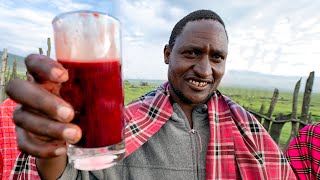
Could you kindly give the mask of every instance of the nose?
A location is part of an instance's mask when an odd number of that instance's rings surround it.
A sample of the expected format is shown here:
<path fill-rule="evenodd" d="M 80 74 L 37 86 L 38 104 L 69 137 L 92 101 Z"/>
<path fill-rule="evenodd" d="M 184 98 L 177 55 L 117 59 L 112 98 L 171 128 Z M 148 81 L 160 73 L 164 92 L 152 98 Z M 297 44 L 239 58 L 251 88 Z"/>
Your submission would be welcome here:
<path fill-rule="evenodd" d="M 213 71 L 211 66 L 209 58 L 206 56 L 202 57 L 204 58 L 199 59 L 195 65 L 194 64 L 193 71 L 202 78 L 207 78 L 207 77 L 212 75 Z"/>

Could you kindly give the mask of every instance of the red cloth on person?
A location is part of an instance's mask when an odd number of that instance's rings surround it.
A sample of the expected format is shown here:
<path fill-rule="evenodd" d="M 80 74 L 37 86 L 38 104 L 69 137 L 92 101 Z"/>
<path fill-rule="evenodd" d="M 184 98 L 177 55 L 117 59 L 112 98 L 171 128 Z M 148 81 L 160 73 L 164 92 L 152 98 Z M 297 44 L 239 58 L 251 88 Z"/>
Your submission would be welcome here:
<path fill-rule="evenodd" d="M 4 180 L 8 179 L 13 168 L 18 154 L 19 154 L 19 150 L 17 148 L 16 136 L 15 131 L 15 126 L 12 119 L 12 115 L 14 110 L 17 105 L 17 103 L 10 99 L 7 99 L 1 103 L 0 106 L 0 178 L 4 179 Z"/>

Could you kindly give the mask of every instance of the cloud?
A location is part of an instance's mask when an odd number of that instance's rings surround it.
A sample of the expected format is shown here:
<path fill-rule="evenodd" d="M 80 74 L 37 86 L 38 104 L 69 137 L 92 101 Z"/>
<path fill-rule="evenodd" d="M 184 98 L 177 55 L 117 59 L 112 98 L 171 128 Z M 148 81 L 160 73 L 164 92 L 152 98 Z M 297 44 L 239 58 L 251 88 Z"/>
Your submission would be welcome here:
<path fill-rule="evenodd" d="M 57 0 L 49 3 L 43 0 L 14 0 L 12 1 L 1 1 L 0 6 L 0 48 L 8 48 L 10 52 L 22 55 L 38 51 L 38 47 L 46 47 L 46 38 L 52 36 L 51 21 L 55 15 L 65 11 L 81 9 L 91 9 L 110 13 L 120 20 L 122 25 L 122 38 L 124 73 L 126 78 L 145 78 L 166 79 L 167 67 L 163 62 L 163 46 L 168 42 L 171 31 L 176 22 L 189 12 L 198 9 L 210 9 L 217 12 L 224 19 L 230 40 L 227 70 L 246 70 L 278 75 L 307 75 L 311 71 L 317 71 L 316 67 L 320 67 L 320 51 L 319 47 L 320 41 L 320 24 L 319 13 L 320 1 L 304 0 L 298 0 L 293 3 L 289 0 L 274 0 L 266 2 L 262 0 L 245 0 L 241 1 L 231 0 L 222 1 L 214 0 L 133 0 L 104 1 L 64 0 Z"/>
<path fill-rule="evenodd" d="M 175 22 L 162 16 L 162 12 L 165 8 L 172 14 L 176 15 L 181 13 L 179 9 L 172 7 L 167 7 L 164 1 L 159 0 L 155 0 L 151 2 L 146 3 L 146 1 L 138 1 L 120 0 L 118 5 L 121 9 L 119 15 L 124 28 L 123 30 L 125 36 L 135 36 L 138 34 L 144 37 L 143 40 L 148 39 L 152 39 L 156 40 L 155 36 L 156 37 L 164 37 L 164 32 L 169 32 L 174 23 Z"/>
<path fill-rule="evenodd" d="M 227 70 L 237 69 L 261 72 L 269 74 L 282 75 L 305 75 L 312 71 L 317 63 L 313 63 L 313 59 L 319 59 L 319 51 L 317 47 L 320 43 L 320 20 L 316 14 L 320 3 L 311 3 L 307 0 L 299 0 L 294 3 L 288 0 L 266 2 L 261 0 L 256 0 L 252 1 L 246 0 L 241 2 L 232 0 L 223 1 L 201 0 L 202 1 L 184 0 L 171 1 L 167 0 L 137 0 L 133 1 L 125 0 L 120 0 L 118 6 L 119 7 L 118 14 L 123 25 L 123 35 L 124 60 L 124 64 L 128 64 L 127 75 L 132 77 L 134 72 L 129 70 L 134 61 L 139 58 L 134 67 L 135 71 L 140 72 L 144 72 L 146 64 L 140 61 L 143 59 L 152 67 L 152 65 L 166 67 L 156 63 L 162 62 L 162 54 L 163 46 L 168 40 L 171 30 L 176 22 L 189 12 L 198 9 L 210 9 L 216 11 L 224 19 L 229 35 L 230 40 Z M 166 77 L 162 70 L 156 77 Z M 298 63 L 305 64 L 296 68 Z M 140 67 L 136 64 L 141 63 Z"/>
<path fill-rule="evenodd" d="M 156 0 L 152 1 L 138 1 L 120 0 L 118 6 L 121 10 L 118 15 L 119 15 L 122 25 L 123 43 L 123 54 L 124 74 L 125 78 L 152 79 L 166 79 L 167 73 L 167 67 L 164 63 L 163 58 L 163 51 L 164 45 L 168 42 L 171 30 L 176 20 L 171 18 L 171 19 L 163 15 L 163 11 L 167 11 L 170 15 L 167 16 L 183 16 L 185 13 L 180 9 L 173 6 L 169 6 L 165 1 Z"/>
<path fill-rule="evenodd" d="M 21 55 L 26 55 L 26 53 L 37 52 L 38 47 L 42 47 L 45 45 L 47 36 L 48 38 L 51 34 L 51 20 L 54 15 L 45 11 L 34 11 L 30 9 L 22 8 L 16 8 L 13 14 L 11 8 L 7 8 L 3 6 L 0 6 L 0 35 L 1 46 L 4 48 L 8 48 L 8 51 L 14 53 Z"/>
<path fill-rule="evenodd" d="M 230 45 L 231 49 L 239 48 L 240 51 L 229 52 L 233 55 L 228 57 L 232 64 L 228 66 L 228 69 L 238 69 L 239 65 L 244 70 L 254 71 L 279 75 L 307 75 L 310 71 L 317 70 L 314 68 L 320 65 L 315 59 L 319 59 L 320 49 L 318 47 L 320 43 L 320 37 L 316 35 L 320 32 L 320 20 L 316 12 L 318 11 L 316 7 L 320 7 L 320 3 L 305 3 L 305 1 L 297 1 L 293 4 L 288 1 L 275 1 L 268 5 L 262 3 L 255 6 L 251 11 L 236 22 L 229 24 L 230 34 Z M 297 63 L 304 64 L 297 68 Z"/>
<path fill-rule="evenodd" d="M 77 1 L 69 0 L 55 0 L 51 2 L 51 4 L 58 8 L 61 11 L 70 11 L 86 9 L 91 9 L 94 7 L 90 4 L 80 3 L 75 2 Z"/>
<path fill-rule="evenodd" d="M 49 36 L 53 40 L 53 34 L 51 24 L 52 19 L 58 14 L 68 11 L 81 10 L 79 9 L 97 10 L 105 12 L 112 12 L 113 5 L 113 1 L 103 2 L 92 2 L 91 3 L 71 0 L 57 0 L 50 2 L 43 0 L 14 0 L 10 1 L 1 1 L 0 6 L 0 43 L 0 48 L 7 48 L 9 52 L 24 56 L 31 53 L 38 53 L 38 48 L 41 47 L 46 51 L 47 47 L 46 40 Z M 56 56 L 53 44 L 52 43 L 52 57 Z"/>

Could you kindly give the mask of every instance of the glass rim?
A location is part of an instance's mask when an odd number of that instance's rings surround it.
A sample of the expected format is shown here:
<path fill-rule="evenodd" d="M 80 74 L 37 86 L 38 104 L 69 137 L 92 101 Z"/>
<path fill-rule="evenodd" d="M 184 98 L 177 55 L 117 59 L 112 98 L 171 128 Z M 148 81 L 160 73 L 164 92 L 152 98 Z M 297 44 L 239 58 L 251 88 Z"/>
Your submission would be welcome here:
<path fill-rule="evenodd" d="M 99 15 L 112 20 L 119 22 L 120 21 L 111 15 L 103 12 L 90 10 L 77 10 L 75 11 L 70 11 L 62 13 L 59 14 L 54 17 L 51 23 L 53 24 L 58 20 L 63 18 L 68 15 L 74 14 L 85 13 L 94 13 L 99 14 Z"/>

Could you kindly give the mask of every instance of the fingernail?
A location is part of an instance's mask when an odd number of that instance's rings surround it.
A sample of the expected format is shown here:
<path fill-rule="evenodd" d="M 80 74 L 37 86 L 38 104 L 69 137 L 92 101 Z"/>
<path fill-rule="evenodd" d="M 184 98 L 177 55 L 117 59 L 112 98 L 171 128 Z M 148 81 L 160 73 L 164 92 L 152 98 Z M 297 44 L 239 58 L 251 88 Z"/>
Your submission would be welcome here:
<path fill-rule="evenodd" d="M 68 107 L 64 106 L 59 106 L 57 110 L 57 112 L 58 116 L 62 118 L 63 119 L 68 119 L 69 117 L 72 113 L 72 109 Z"/>
<path fill-rule="evenodd" d="M 51 75 L 56 79 L 60 78 L 63 73 L 65 72 L 58 68 L 53 68 L 51 71 Z"/>
<path fill-rule="evenodd" d="M 54 151 L 54 154 L 58 156 L 66 154 L 66 148 L 62 147 L 58 148 Z"/>
<path fill-rule="evenodd" d="M 76 129 L 72 128 L 68 128 L 64 129 L 63 133 L 63 137 L 67 139 L 69 141 L 74 142 L 76 139 L 78 135 L 78 133 Z"/>

